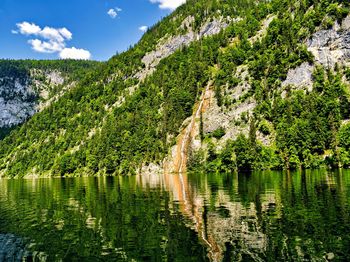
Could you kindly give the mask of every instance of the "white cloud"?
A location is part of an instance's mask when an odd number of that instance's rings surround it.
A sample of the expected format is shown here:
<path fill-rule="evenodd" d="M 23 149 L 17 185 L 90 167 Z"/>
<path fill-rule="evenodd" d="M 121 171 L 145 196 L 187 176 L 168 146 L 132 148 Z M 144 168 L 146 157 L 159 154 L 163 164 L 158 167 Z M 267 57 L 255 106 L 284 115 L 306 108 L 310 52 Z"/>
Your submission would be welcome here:
<path fill-rule="evenodd" d="M 91 57 L 91 53 L 87 50 L 82 49 L 78 49 L 74 47 L 70 48 L 65 48 L 59 53 L 60 58 L 65 59 L 76 59 L 89 60 Z"/>
<path fill-rule="evenodd" d="M 23 22 L 16 24 L 18 30 L 14 30 L 10 31 L 14 34 L 20 34 L 28 36 L 33 36 L 34 39 L 27 40 L 31 46 L 34 51 L 42 53 L 59 53 L 60 58 L 85 59 L 90 59 L 91 55 L 89 51 L 82 49 L 78 49 L 74 47 L 70 48 L 66 48 L 66 41 L 72 40 L 72 34 L 66 27 L 60 28 L 54 28 L 46 26 L 43 29 L 39 26 L 33 23 Z"/>
<path fill-rule="evenodd" d="M 108 10 L 107 14 L 113 19 L 117 17 L 119 12 L 123 11 L 122 10 L 121 8 L 115 7 L 117 8 L 112 8 Z"/>
<path fill-rule="evenodd" d="M 142 26 L 138 28 L 140 29 L 139 30 L 143 32 L 146 32 L 148 30 L 148 26 Z"/>
<path fill-rule="evenodd" d="M 186 0 L 150 0 L 152 4 L 153 3 L 157 3 L 161 9 L 167 9 L 174 10 L 178 7 L 186 2 Z"/>
<path fill-rule="evenodd" d="M 70 40 L 71 39 L 72 35 L 69 31 L 70 35 L 67 35 L 67 33 L 61 34 L 61 31 L 65 29 L 57 29 L 49 27 L 45 27 L 44 29 L 40 31 L 37 35 L 43 37 L 41 38 L 47 39 L 51 41 L 62 43 L 63 42 L 66 40 Z M 67 38 L 67 36 L 70 37 L 70 38 Z"/>
<path fill-rule="evenodd" d="M 34 23 L 23 22 L 21 23 L 16 23 L 18 30 L 12 30 L 12 33 L 18 32 L 24 35 L 28 36 L 32 35 L 48 40 L 52 42 L 60 43 L 64 43 L 67 40 L 71 40 L 72 38 L 72 33 L 66 28 L 61 28 L 55 29 L 57 28 L 47 27 L 47 26 L 42 29 Z"/>
<path fill-rule="evenodd" d="M 31 44 L 33 50 L 34 50 L 41 53 L 51 53 L 60 52 L 65 46 L 66 45 L 62 42 L 48 41 L 42 41 L 38 39 L 32 39 L 34 40 L 29 40 L 28 43 Z"/>
<path fill-rule="evenodd" d="M 70 40 L 72 39 L 72 33 L 66 28 L 63 28 L 59 29 L 60 34 L 67 39 Z"/>
<path fill-rule="evenodd" d="M 20 23 L 16 24 L 18 29 L 21 34 L 28 35 L 34 34 L 34 35 L 38 34 L 41 30 L 41 28 L 33 23 L 23 22 L 24 23 Z"/>
<path fill-rule="evenodd" d="M 114 9 L 110 9 L 107 13 L 110 17 L 114 19 L 115 17 L 116 19 L 117 13 Z"/>

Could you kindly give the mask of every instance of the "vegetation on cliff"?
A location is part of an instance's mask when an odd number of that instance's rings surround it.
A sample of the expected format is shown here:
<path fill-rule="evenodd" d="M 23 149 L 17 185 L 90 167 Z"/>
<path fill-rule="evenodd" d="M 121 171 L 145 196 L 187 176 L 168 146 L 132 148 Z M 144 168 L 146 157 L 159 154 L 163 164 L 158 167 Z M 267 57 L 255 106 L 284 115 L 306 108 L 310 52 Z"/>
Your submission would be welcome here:
<path fill-rule="evenodd" d="M 138 44 L 123 53 L 113 57 L 93 72 L 84 76 L 72 90 L 17 129 L 0 142 L 0 175 L 11 177 L 29 175 L 132 174 L 140 171 L 143 165 L 161 162 L 175 143 L 183 122 L 192 114 L 194 103 L 199 100 L 202 91 L 210 80 L 214 80 L 216 97 L 219 106 L 224 110 L 237 103 L 225 94 L 224 86 L 234 89 L 238 83 L 234 73 L 240 65 L 248 65 L 251 89 L 239 100 L 254 99 L 256 106 L 252 114 L 241 119 L 249 124 L 250 134 L 248 138 L 242 134 L 232 141 L 228 141 L 221 151 L 216 148 L 215 139 L 223 135 L 222 130 L 213 135 L 202 134 L 203 144 L 209 145 L 204 149 L 193 153 L 192 168 L 214 171 L 219 170 L 276 168 L 316 167 L 325 162 L 330 165 L 349 166 L 350 151 L 347 140 L 349 127 L 341 124 L 349 117 L 349 86 L 343 79 L 350 74 L 346 67 L 340 66 L 334 69 L 317 68 L 313 73 L 314 85 L 312 91 L 299 90 L 287 90 L 286 95 L 282 96 L 281 82 L 286 79 L 288 71 L 306 62 L 312 63 L 314 59 L 305 46 L 305 41 L 317 30 L 330 27 L 337 21 L 342 21 L 349 13 L 349 2 L 344 0 L 277 0 L 267 1 L 235 0 L 224 1 L 212 0 L 191 0 L 148 31 Z M 138 78 L 136 73 L 147 69 L 141 59 L 168 37 L 182 34 L 187 30 L 198 30 L 205 22 L 230 17 L 229 25 L 218 34 L 199 39 L 161 60 L 152 74 L 148 74 L 143 81 Z M 274 142 L 269 145 L 262 145 L 256 137 L 257 131 L 275 136 Z M 259 32 L 262 20 L 273 17 L 266 33 L 256 40 L 252 40 Z M 190 16 L 194 18 L 188 28 L 182 26 L 184 20 Z"/>

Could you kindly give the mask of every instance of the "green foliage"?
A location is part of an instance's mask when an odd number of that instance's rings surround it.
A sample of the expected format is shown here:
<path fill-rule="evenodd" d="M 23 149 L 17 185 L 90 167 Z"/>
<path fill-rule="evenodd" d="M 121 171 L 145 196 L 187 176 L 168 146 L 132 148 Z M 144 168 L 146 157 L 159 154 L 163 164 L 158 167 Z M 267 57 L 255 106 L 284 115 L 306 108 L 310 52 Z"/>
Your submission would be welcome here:
<path fill-rule="evenodd" d="M 349 151 L 350 151 L 350 123 L 347 123 L 340 128 L 339 135 L 340 146 Z"/>
<path fill-rule="evenodd" d="M 277 98 L 272 110 L 273 114 L 272 117 L 277 133 L 277 145 L 281 152 L 286 152 L 286 162 L 293 161 L 293 163 L 286 163 L 286 166 L 295 167 L 299 165 L 298 160 L 305 162 L 306 167 L 310 165 L 310 156 L 323 154 L 328 149 L 335 149 L 335 144 L 337 131 L 340 125 L 340 120 L 346 118 L 347 113 L 342 109 L 343 103 L 348 104 L 348 99 L 346 96 L 345 88 L 341 81 L 341 75 L 330 73 L 326 76 L 322 69 L 317 69 L 314 75 L 315 84 L 314 91 L 309 94 L 305 94 L 301 91 L 292 93 L 289 97 L 285 99 Z M 344 102 L 340 104 L 339 97 L 343 97 Z"/>
<path fill-rule="evenodd" d="M 348 155 L 346 141 L 350 141 L 346 136 L 347 131 L 340 133 L 343 138 L 338 137 L 341 120 L 350 118 L 349 107 L 350 109 L 348 89 L 342 81 L 343 73 L 350 80 L 349 68 L 343 71 L 337 67 L 334 72 L 326 71 L 321 67 L 317 68 L 313 75 L 314 83 L 313 92 L 299 91 L 287 91 L 287 98 L 282 98 L 280 91 L 281 81 L 285 80 L 288 70 L 296 67 L 304 62 L 313 63 L 313 57 L 300 42 L 309 37 L 322 22 L 327 27 L 336 20 L 341 21 L 349 12 L 349 3 L 342 1 L 302 1 L 297 3 L 292 1 L 272 1 L 271 5 L 277 16 L 270 24 L 266 37 L 252 45 L 244 44 L 246 37 L 241 35 L 226 49 L 219 55 L 220 71 L 216 78 L 216 85 L 223 86 L 230 83 L 234 77 L 232 73 L 241 64 L 248 64 L 251 84 L 254 97 L 258 104 L 255 110 L 255 115 L 264 120 L 258 125 L 258 130 L 265 135 L 271 135 L 271 131 L 276 133 L 275 145 L 264 147 L 241 135 L 236 140 L 232 149 L 235 153 L 237 168 L 246 170 L 270 168 L 278 168 L 297 169 L 301 167 L 308 168 L 319 168 L 322 164 L 337 166 L 338 162 L 345 167 L 348 162 Z M 294 13 L 293 17 L 284 9 L 287 5 Z M 254 130 L 251 125 L 249 137 L 254 138 Z M 324 162 L 324 154 L 330 150 L 331 154 Z M 242 114 L 242 121 L 248 123 L 247 117 Z M 216 158 L 211 161 L 219 162 Z M 220 153 L 216 156 L 220 159 Z"/>
<path fill-rule="evenodd" d="M 95 61 L 73 60 L 8 60 L 0 59 L 0 78 L 6 77 L 24 79 L 24 80 L 28 78 L 30 69 L 39 69 L 44 71 L 51 70 L 49 71 L 57 70 L 66 75 L 72 80 L 79 80 L 85 77 L 86 73 L 90 70 L 96 69 L 102 63 Z"/>
<path fill-rule="evenodd" d="M 346 68 L 345 71 L 345 75 L 348 81 L 350 81 L 350 68 Z"/>
<path fill-rule="evenodd" d="M 219 48 L 226 44 L 227 37 L 222 34 L 195 42 L 188 47 L 178 51 L 160 62 L 156 71 L 143 82 L 139 82 L 134 76 L 144 66 L 140 60 L 146 53 L 154 49 L 159 39 L 167 35 L 175 35 L 184 18 L 191 14 L 196 14 L 196 23 L 204 23 L 206 16 L 217 16 L 219 8 L 223 15 L 239 15 L 249 11 L 253 1 L 247 0 L 240 1 L 241 7 L 235 1 L 229 0 L 224 8 L 216 1 L 198 1 L 185 5 L 148 31 L 138 44 L 121 54 L 115 56 L 84 77 L 73 90 L 67 93 L 54 104 L 32 118 L 0 143 L 0 169 L 6 168 L 7 176 L 22 176 L 35 169 L 37 173 L 50 173 L 54 175 L 81 174 L 134 174 L 144 165 L 162 160 L 168 152 L 168 148 L 175 142 L 168 137 L 177 137 L 182 122 L 192 114 L 193 106 L 199 97 L 198 95 L 209 80 L 208 68 L 216 65 Z M 14 161 L 7 162 L 6 157 L 11 153 L 13 148 L 20 148 Z M 138 84 L 133 95 L 128 95 L 128 89 Z M 126 96 L 125 102 L 117 107 L 115 103 Z M 22 163 L 21 169 L 16 167 L 16 163 Z"/>
<path fill-rule="evenodd" d="M 346 168 L 350 168 L 350 151 L 343 148 L 340 148 L 340 154 L 339 159 L 342 166 Z"/>
<path fill-rule="evenodd" d="M 264 121 L 260 123 L 258 131 L 259 130 L 262 134 L 266 135 L 270 135 L 271 132 L 269 124 L 268 125 L 267 121 Z"/>
<path fill-rule="evenodd" d="M 249 140 L 245 136 L 241 134 L 242 135 L 239 135 L 234 144 L 234 152 L 236 156 L 237 168 L 241 171 L 249 171 L 253 170 L 253 168 L 255 160 L 255 156 L 252 151 L 252 146 Z"/>
<path fill-rule="evenodd" d="M 250 124 L 250 137 L 239 136 L 236 141 L 229 143 L 221 152 L 217 152 L 215 145 L 210 145 L 206 156 L 201 155 L 193 160 L 198 167 L 205 160 L 205 168 L 212 171 L 237 169 L 248 170 L 263 168 L 283 168 L 314 167 L 319 165 L 319 157 L 327 150 L 338 152 L 338 139 L 342 145 L 337 158 L 347 159 L 343 140 L 337 136 L 341 121 L 350 115 L 348 95 L 341 80 L 343 72 L 325 72 L 321 67 L 314 72 L 314 90 L 309 93 L 301 91 L 290 92 L 284 100 L 280 94 L 280 84 L 286 77 L 288 70 L 306 62 L 312 63 L 314 59 L 303 44 L 327 16 L 334 20 L 345 16 L 350 2 L 342 0 L 297 1 L 277 0 L 268 1 L 236 0 L 219 1 L 215 0 L 190 0 L 172 14 L 150 29 L 137 44 L 122 54 L 118 54 L 105 63 L 99 65 L 72 61 L 62 61 L 55 63 L 47 61 L 40 62 L 30 61 L 20 64 L 16 74 L 28 74 L 26 63 L 44 68 L 57 66 L 61 71 L 77 70 L 73 77 L 77 79 L 77 86 L 58 100 L 0 141 L 0 168 L 8 176 L 22 176 L 34 171 L 40 174 L 47 173 L 55 175 L 82 174 L 135 174 L 144 164 L 161 162 L 175 141 L 184 120 L 192 114 L 193 107 L 209 80 L 214 80 L 216 96 L 219 104 L 228 106 L 231 102 L 226 96 L 224 87 L 234 88 L 238 83 L 235 73 L 240 65 L 248 65 L 251 90 L 242 99 L 253 97 L 257 103 L 254 115 L 259 119 L 265 119 L 271 123 L 271 128 L 263 124 L 259 126 L 246 115 L 242 115 L 242 121 Z M 154 73 L 141 82 L 134 75 L 145 67 L 141 60 L 145 54 L 155 49 L 161 39 L 183 33 L 182 21 L 190 15 L 194 15 L 193 29 L 196 30 L 209 19 L 215 17 L 242 17 L 241 21 L 230 24 L 222 33 L 196 41 L 162 60 Z M 255 35 L 260 28 L 261 21 L 273 13 L 275 17 L 268 28 L 266 36 L 252 44 L 249 38 Z M 257 127 L 264 135 L 276 132 L 276 144 L 268 148 L 260 145 L 255 137 Z M 16 62 L 11 63 L 3 71 L 5 75 L 15 71 Z M 94 68 L 93 72 L 84 74 L 86 68 Z M 214 135 L 219 139 L 223 134 L 222 130 Z M 200 132 L 203 140 L 203 126 Z M 213 75 L 212 68 L 218 69 Z"/>
<path fill-rule="evenodd" d="M 221 127 L 217 129 L 211 133 L 211 136 L 217 139 L 218 139 L 222 138 L 225 134 L 226 133 L 224 128 Z"/>

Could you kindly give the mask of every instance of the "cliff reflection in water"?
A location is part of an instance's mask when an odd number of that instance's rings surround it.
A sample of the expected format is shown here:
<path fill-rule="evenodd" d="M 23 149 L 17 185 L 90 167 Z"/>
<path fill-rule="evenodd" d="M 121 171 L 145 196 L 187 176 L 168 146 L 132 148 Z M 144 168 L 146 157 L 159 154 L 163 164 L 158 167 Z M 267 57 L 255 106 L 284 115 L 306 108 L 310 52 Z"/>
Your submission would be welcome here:
<path fill-rule="evenodd" d="M 182 214 L 187 218 L 187 225 L 195 230 L 201 243 L 207 247 L 210 259 L 216 261 L 227 261 L 252 260 L 258 261 L 275 260 L 346 260 L 349 256 L 350 237 L 349 203 L 350 171 L 332 172 L 320 170 L 293 174 L 276 172 L 257 173 L 250 175 L 246 174 L 192 175 L 181 174 L 177 175 L 153 175 L 138 177 L 138 183 L 143 186 L 163 187 L 170 192 L 173 199 L 179 207 Z"/>
<path fill-rule="evenodd" d="M 214 261 L 221 261 L 224 257 L 225 251 L 229 257 L 232 250 L 236 259 L 240 259 L 245 254 L 258 261 L 267 249 L 267 237 L 263 230 L 260 222 L 262 212 L 274 212 L 274 218 L 281 216 L 276 204 L 281 202 L 276 195 L 273 190 L 263 193 L 256 191 L 253 201 L 247 200 L 243 202 L 239 201 L 239 192 L 247 193 L 247 182 L 245 178 L 239 184 L 239 179 L 238 175 L 219 175 L 199 176 L 183 174 L 173 175 L 166 174 L 161 176 L 157 175 L 139 176 L 138 181 L 141 186 L 163 187 L 170 192 L 174 202 L 178 205 L 182 214 L 188 219 L 187 224 L 197 232 L 199 239 L 208 249 L 210 259 Z"/>
<path fill-rule="evenodd" d="M 2 248 L 0 243 L 0 256 L 7 257 L 12 253 L 18 255 L 20 252 L 33 255 L 38 260 L 54 260 L 75 261 L 90 260 L 129 261 L 133 259 L 139 261 L 242 261 L 253 260 L 257 261 L 330 260 L 345 261 L 350 255 L 350 215 L 350 171 L 333 172 L 319 171 L 293 174 L 277 172 L 256 173 L 251 175 L 243 174 L 229 174 L 205 175 L 201 174 L 157 175 L 121 177 L 21 180 L 0 180 L 0 236 L 12 235 L 24 242 L 22 246 L 8 244 Z"/>

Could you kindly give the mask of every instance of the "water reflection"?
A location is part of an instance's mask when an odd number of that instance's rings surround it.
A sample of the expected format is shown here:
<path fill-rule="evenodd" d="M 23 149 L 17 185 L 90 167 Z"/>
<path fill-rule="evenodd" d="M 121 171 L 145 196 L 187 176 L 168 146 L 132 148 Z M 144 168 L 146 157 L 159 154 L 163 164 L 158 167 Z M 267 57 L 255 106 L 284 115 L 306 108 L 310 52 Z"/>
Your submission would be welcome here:
<path fill-rule="evenodd" d="M 259 254 L 266 250 L 267 242 L 267 236 L 263 232 L 259 218 L 261 219 L 261 213 L 273 209 L 277 206 L 275 193 L 271 192 L 266 192 L 262 195 L 258 194 L 254 197 L 254 201 L 239 201 L 239 195 L 247 195 L 242 190 L 248 190 L 246 181 L 240 183 L 239 179 L 247 180 L 247 176 L 230 175 L 210 176 L 197 176 L 193 175 L 189 177 L 187 174 L 171 175 L 165 174 L 161 176 L 157 175 L 151 175 L 139 177 L 138 184 L 156 187 L 162 186 L 171 194 L 173 199 L 179 206 L 182 214 L 189 219 L 187 225 L 190 226 L 197 232 L 199 240 L 207 247 L 209 258 L 214 261 L 221 261 L 224 257 L 225 250 L 231 250 L 235 252 L 241 257 L 246 252 L 253 260 L 259 260 Z M 238 186 L 243 184 L 243 188 Z"/>
<path fill-rule="evenodd" d="M 251 260 L 257 261 L 276 260 L 318 260 L 323 261 L 328 259 L 345 260 L 349 257 L 350 250 L 349 246 L 349 183 L 350 175 L 349 171 L 332 172 L 323 170 L 298 173 L 288 173 L 272 172 L 238 175 L 227 174 L 213 175 L 171 175 L 139 177 L 139 184 L 157 187 L 164 187 L 178 204 L 183 215 L 188 218 L 187 225 L 191 227 L 196 231 L 199 241 L 207 247 L 209 258 L 215 261 L 228 261 Z"/>
<path fill-rule="evenodd" d="M 275 172 L 257 173 L 251 175 L 224 174 L 210 175 L 190 174 L 172 174 L 124 177 L 21 180 L 0 180 L 0 237 L 10 234 L 27 241 L 22 251 L 32 255 L 38 260 L 42 259 L 76 261 L 86 260 L 141 261 L 279 261 L 323 261 L 333 259 L 340 261 L 350 257 L 350 221 L 349 217 L 350 185 L 350 171 L 331 172 L 320 170 L 300 173 Z"/>

